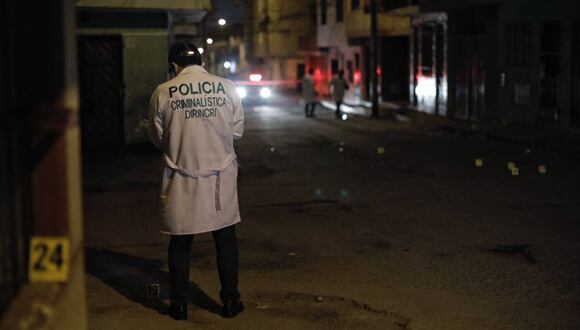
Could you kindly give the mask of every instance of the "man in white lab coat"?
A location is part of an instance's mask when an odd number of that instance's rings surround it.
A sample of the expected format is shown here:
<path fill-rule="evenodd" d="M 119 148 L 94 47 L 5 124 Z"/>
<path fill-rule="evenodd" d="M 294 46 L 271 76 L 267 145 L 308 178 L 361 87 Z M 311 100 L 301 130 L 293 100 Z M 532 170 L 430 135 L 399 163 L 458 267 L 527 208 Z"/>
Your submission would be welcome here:
<path fill-rule="evenodd" d="M 317 101 L 316 98 L 316 91 L 314 86 L 315 84 L 313 78 L 314 71 L 312 67 L 308 70 L 308 74 L 303 77 L 302 86 L 302 92 L 303 100 L 305 104 L 305 113 L 306 117 L 314 117 L 314 113 Z"/>
<path fill-rule="evenodd" d="M 220 295 L 223 305 L 222 316 L 233 317 L 243 310 L 238 289 L 238 245 L 235 228 L 240 219 L 237 190 L 238 167 L 232 140 L 242 138 L 244 123 L 243 109 L 235 87 L 231 81 L 209 74 L 202 66 L 202 57 L 193 44 L 176 44 L 170 49 L 169 56 L 170 73 L 175 77 L 156 88 L 150 100 L 149 113 L 149 133 L 151 141 L 162 151 L 164 161 L 160 202 L 160 211 L 163 225 L 162 233 L 171 235 L 168 254 L 171 287 L 169 315 L 175 319 L 187 319 L 187 312 L 190 254 L 191 245 L 194 234 L 211 232 L 215 241 L 221 288 Z"/>

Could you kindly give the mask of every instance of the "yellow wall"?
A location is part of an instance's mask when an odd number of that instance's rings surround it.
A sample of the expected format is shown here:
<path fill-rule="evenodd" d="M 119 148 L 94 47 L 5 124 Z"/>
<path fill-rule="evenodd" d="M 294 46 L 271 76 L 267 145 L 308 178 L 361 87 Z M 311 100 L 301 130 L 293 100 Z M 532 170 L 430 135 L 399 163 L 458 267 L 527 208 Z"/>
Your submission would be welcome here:
<path fill-rule="evenodd" d="M 294 79 L 296 75 L 296 67 L 298 63 L 304 62 L 303 48 L 299 41 L 315 34 L 316 30 L 315 22 L 312 17 L 311 8 L 315 11 L 315 0 L 297 0 L 293 1 L 275 0 L 254 0 L 250 8 L 254 20 L 250 25 L 250 33 L 254 44 L 249 45 L 255 57 L 261 57 L 266 61 L 265 65 L 272 79 Z"/>

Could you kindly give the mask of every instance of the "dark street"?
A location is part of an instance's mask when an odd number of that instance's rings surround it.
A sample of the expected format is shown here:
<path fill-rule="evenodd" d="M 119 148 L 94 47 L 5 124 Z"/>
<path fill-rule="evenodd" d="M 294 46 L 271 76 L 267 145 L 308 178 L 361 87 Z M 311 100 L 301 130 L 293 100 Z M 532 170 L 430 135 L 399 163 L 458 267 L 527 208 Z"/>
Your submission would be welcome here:
<path fill-rule="evenodd" d="M 506 142 L 476 132 L 464 133 L 447 129 L 444 123 L 414 113 L 407 122 L 354 116 L 345 121 L 335 119 L 332 112 L 318 108 L 313 119 L 305 118 L 297 100 L 278 105 L 245 106 L 246 131 L 236 148 L 240 165 L 239 193 L 242 222 L 238 227 L 240 242 L 240 289 L 247 311 L 234 320 L 224 320 L 216 313 L 219 285 L 215 269 L 215 253 L 210 235 L 195 236 L 190 280 L 192 300 L 189 321 L 171 321 L 164 315 L 169 291 L 165 236 L 160 234 L 157 210 L 162 155 L 146 144 L 112 152 L 87 151 L 84 166 L 84 201 L 89 321 L 90 329 L 184 329 L 188 328 L 223 329 L 579 329 L 580 224 L 578 220 L 580 194 L 575 187 L 580 178 L 579 158 L 516 142 Z M 159 283 L 162 302 L 147 296 L 147 284 Z M 520 173 L 513 177 L 506 164 L 514 161 Z M 538 173 L 538 165 L 546 166 L 546 174 Z M 481 159 L 484 166 L 476 167 L 475 160 Z"/>
<path fill-rule="evenodd" d="M 580 0 L 59 0 L 43 1 L 1 0 L 0 11 L 0 330 L 157 330 L 161 329 L 324 330 L 579 330 L 580 321 Z"/>

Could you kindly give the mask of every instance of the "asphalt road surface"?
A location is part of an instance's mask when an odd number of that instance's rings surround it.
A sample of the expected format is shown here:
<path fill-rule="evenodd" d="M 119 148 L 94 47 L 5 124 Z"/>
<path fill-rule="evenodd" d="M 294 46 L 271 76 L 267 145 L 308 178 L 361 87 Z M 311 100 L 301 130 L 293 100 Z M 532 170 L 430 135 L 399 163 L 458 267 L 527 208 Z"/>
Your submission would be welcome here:
<path fill-rule="evenodd" d="M 165 314 L 169 287 L 166 258 L 167 237 L 159 233 L 157 210 L 161 162 L 160 153 L 145 145 L 87 155 L 84 164 L 84 191 L 88 305 L 90 329 L 567 329 L 580 329 L 580 165 L 578 159 L 543 149 L 490 139 L 478 134 L 457 133 L 431 124 L 356 117 L 338 121 L 330 111 L 318 109 L 315 118 L 305 118 L 300 105 L 289 102 L 279 105 L 246 107 L 246 133 L 236 147 L 240 164 L 239 191 L 242 222 L 238 227 L 241 254 L 240 288 L 247 310 L 234 319 L 224 319 L 216 314 L 219 288 L 213 243 L 209 234 L 195 236 L 191 264 L 191 301 L 188 321 L 174 321 Z M 507 167 L 510 161 L 520 170 L 516 177 Z M 159 284 L 159 298 L 157 290 L 149 284 Z M 547 173 L 537 171 L 544 164 Z"/>

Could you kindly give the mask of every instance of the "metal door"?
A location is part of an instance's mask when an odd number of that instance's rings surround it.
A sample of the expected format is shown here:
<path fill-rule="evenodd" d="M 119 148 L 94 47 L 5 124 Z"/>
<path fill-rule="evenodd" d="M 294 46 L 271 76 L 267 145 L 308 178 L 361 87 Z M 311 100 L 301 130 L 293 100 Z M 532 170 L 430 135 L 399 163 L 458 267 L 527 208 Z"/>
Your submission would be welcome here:
<path fill-rule="evenodd" d="M 485 62 L 484 57 L 486 52 L 485 45 L 485 36 L 481 34 L 475 35 L 458 35 L 456 38 L 456 49 L 457 51 L 455 63 L 456 67 L 456 92 L 455 90 L 456 117 L 463 119 L 476 120 L 482 116 L 485 109 Z"/>
<path fill-rule="evenodd" d="M 83 145 L 88 146 L 122 144 L 124 135 L 123 120 L 123 81 L 122 58 L 122 41 L 121 36 L 80 36 L 78 40 L 78 63 L 81 122 Z"/>
<path fill-rule="evenodd" d="M 561 61 L 560 57 L 561 45 L 561 28 L 559 22 L 547 22 L 542 25 L 542 31 L 540 45 L 540 120 L 545 120 L 551 122 L 559 122 L 560 113 L 560 104 L 559 100 L 560 96 L 560 89 Z"/>

